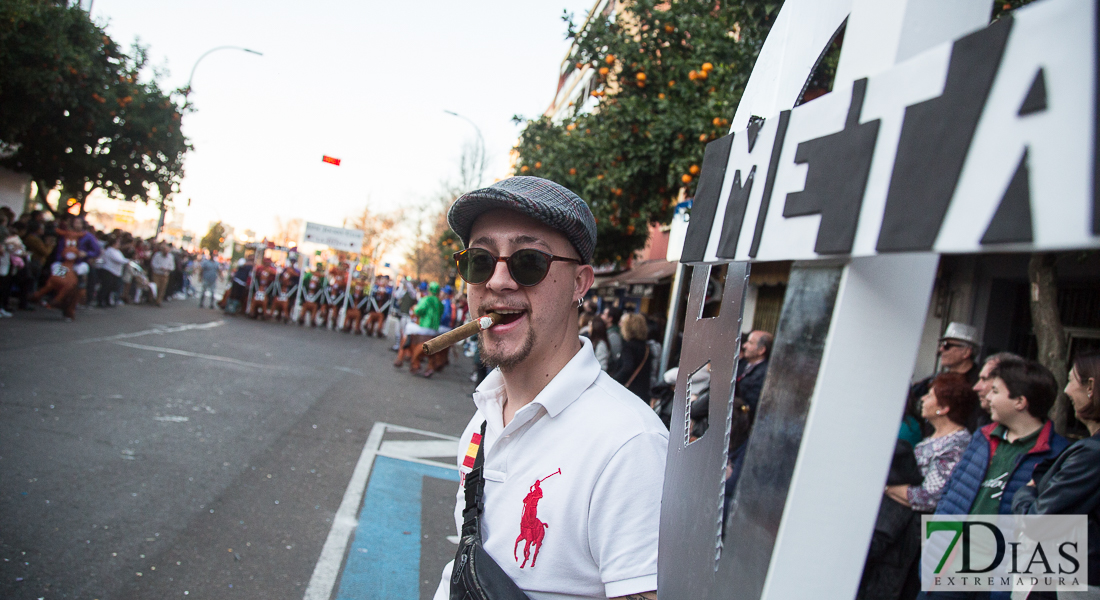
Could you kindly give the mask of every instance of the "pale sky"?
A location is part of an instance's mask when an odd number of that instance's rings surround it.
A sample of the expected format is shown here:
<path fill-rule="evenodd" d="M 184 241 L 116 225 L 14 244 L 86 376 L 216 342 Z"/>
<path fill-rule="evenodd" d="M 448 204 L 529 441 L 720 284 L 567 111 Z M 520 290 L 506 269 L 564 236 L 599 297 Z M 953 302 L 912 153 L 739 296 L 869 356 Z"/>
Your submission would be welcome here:
<path fill-rule="evenodd" d="M 521 130 L 511 122 L 512 115 L 539 116 L 553 100 L 560 65 L 568 48 L 561 14 L 565 8 L 581 21 L 595 0 L 371 2 L 359 0 L 292 2 L 281 0 L 93 0 L 92 15 L 118 43 L 129 45 L 137 36 L 149 49 L 152 64 L 170 70 L 163 87 L 170 89 L 185 85 L 195 60 L 209 49 L 222 45 L 243 46 L 263 53 L 262 57 L 231 49 L 207 55 L 194 73 L 192 100 L 198 111 L 184 117 L 183 129 L 195 148 L 187 155 L 185 177 L 175 204 L 182 206 L 191 199 L 184 226 L 202 236 L 211 220 L 221 220 L 240 229 L 273 234 L 276 218 L 297 218 L 337 226 L 366 206 L 378 211 L 414 206 L 434 197 L 443 179 L 457 178 L 457 162 L 463 143 L 477 138 L 469 122 L 444 113 L 451 109 L 476 123 L 483 134 L 490 162 L 486 184 L 506 174 L 508 155 Z M 325 154 L 343 159 L 339 168 L 320 161 Z"/>

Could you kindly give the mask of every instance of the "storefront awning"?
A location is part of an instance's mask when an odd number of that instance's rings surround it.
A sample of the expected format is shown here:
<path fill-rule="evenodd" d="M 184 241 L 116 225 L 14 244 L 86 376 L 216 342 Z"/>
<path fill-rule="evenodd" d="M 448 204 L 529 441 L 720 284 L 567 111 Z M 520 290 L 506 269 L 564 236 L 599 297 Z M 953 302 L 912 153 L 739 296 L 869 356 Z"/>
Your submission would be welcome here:
<path fill-rule="evenodd" d="M 597 277 L 594 287 L 598 288 L 613 287 L 624 287 L 634 285 L 652 285 L 660 283 L 672 277 L 679 263 L 665 260 L 652 260 L 634 264 L 633 268 L 613 275 Z"/>

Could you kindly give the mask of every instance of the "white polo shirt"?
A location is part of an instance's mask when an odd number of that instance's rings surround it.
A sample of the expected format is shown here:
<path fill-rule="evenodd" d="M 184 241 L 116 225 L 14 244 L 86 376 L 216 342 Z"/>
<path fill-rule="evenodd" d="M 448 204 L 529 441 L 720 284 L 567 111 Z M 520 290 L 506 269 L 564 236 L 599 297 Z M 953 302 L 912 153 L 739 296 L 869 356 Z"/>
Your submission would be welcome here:
<path fill-rule="evenodd" d="M 485 509 L 481 532 L 485 548 L 504 570 L 533 600 L 615 597 L 657 589 L 658 529 L 668 433 L 652 408 L 601 370 L 588 339 L 581 337 L 583 347 L 532 402 L 520 409 L 506 428 L 503 424 L 504 382 L 499 370 L 494 370 L 472 395 L 478 409 L 462 435 L 457 460 L 463 475 L 471 469 L 463 464 L 472 437 L 487 419 L 485 438 Z M 451 569 L 448 563 L 434 600 L 448 599 Z M 461 530 L 464 491 L 459 488 L 455 510 L 456 530 Z"/>

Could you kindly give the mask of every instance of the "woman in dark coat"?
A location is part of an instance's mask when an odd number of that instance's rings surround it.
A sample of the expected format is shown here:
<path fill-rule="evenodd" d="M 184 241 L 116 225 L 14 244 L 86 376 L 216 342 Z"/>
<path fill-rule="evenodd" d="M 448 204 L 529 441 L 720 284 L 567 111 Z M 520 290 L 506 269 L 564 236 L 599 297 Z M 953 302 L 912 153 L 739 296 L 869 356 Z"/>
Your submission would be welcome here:
<path fill-rule="evenodd" d="M 1071 399 L 1076 415 L 1087 427 L 1091 437 L 1080 440 L 1069 447 L 1057 458 L 1045 473 L 1040 472 L 1044 464 L 1037 465 L 1033 474 L 1034 479 L 1016 492 L 1012 504 L 1013 513 L 1023 515 L 1066 514 L 1087 514 L 1088 532 L 1088 578 L 1089 592 L 1072 594 L 1066 597 L 1100 598 L 1100 392 L 1097 388 L 1097 382 L 1100 377 L 1100 354 L 1091 353 L 1077 356 L 1070 371 L 1065 393 Z"/>
<path fill-rule="evenodd" d="M 645 318 L 641 315 L 636 313 L 628 313 L 621 318 L 620 325 L 621 332 L 624 340 L 620 359 L 615 369 L 611 374 L 614 379 L 622 384 L 641 399 L 648 403 L 650 399 L 650 375 L 651 363 L 646 339 L 648 330 Z"/>

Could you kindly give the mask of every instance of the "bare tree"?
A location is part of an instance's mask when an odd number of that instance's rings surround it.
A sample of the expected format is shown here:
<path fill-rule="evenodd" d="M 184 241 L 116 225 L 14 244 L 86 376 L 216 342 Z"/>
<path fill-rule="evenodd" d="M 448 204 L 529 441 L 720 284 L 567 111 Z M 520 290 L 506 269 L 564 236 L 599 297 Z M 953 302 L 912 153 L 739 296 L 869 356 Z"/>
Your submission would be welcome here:
<path fill-rule="evenodd" d="M 349 223 L 352 228 L 365 232 L 360 254 L 373 259 L 382 255 L 400 241 L 402 236 L 400 226 L 405 220 L 404 212 L 400 209 L 390 212 L 376 212 L 365 206 L 360 214 L 350 219 Z"/>
<path fill-rule="evenodd" d="M 283 246 L 289 246 L 291 241 L 297 244 L 300 240 L 303 224 L 303 219 L 299 218 L 291 218 L 287 219 L 277 216 L 275 217 L 276 229 L 272 241 L 278 245 Z"/>

